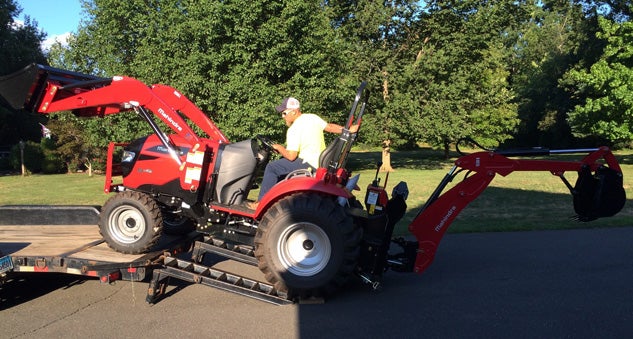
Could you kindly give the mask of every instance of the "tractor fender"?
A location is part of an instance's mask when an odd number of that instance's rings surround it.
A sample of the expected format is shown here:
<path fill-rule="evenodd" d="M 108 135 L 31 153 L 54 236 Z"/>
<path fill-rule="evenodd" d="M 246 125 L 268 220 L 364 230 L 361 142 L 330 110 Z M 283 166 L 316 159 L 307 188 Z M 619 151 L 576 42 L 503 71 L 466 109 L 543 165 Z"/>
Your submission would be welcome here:
<path fill-rule="evenodd" d="M 255 213 L 255 218 L 258 219 L 262 216 L 265 211 L 277 201 L 292 194 L 301 193 L 320 193 L 337 197 L 343 197 L 347 198 L 351 197 L 349 191 L 339 185 L 327 183 L 322 179 L 314 177 L 295 177 L 295 178 L 284 180 L 276 184 L 262 199 L 259 204 Z"/>

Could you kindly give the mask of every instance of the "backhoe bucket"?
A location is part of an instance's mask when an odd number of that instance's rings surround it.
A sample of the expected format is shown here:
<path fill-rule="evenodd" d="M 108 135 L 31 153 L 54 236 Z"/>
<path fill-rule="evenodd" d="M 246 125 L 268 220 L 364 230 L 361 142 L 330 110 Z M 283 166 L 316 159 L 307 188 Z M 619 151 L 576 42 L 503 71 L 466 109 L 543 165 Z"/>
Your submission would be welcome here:
<path fill-rule="evenodd" d="M 597 169 L 594 175 L 588 167 L 582 168 L 579 172 L 577 181 L 573 191 L 573 199 L 574 209 L 577 214 L 578 221 L 589 221 L 604 217 L 609 217 L 618 213 L 624 206 L 626 199 L 626 195 L 623 186 L 623 178 L 621 173 L 610 168 L 602 166 Z"/>
<path fill-rule="evenodd" d="M 23 109 L 32 112 L 37 111 L 49 84 L 53 84 L 60 87 L 57 95 L 60 99 L 77 93 L 74 92 L 84 87 L 94 86 L 97 83 L 104 83 L 112 80 L 108 78 L 100 78 L 95 76 L 63 70 L 33 63 L 18 71 L 11 74 L 0 77 L 0 99 L 14 109 Z"/>

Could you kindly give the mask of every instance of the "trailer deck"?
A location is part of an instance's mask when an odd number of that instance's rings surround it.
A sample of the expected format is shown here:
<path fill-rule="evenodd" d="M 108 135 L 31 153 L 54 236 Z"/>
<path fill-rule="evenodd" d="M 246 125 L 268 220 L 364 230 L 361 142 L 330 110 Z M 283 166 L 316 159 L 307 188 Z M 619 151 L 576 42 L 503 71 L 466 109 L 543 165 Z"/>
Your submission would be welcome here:
<path fill-rule="evenodd" d="M 135 257 L 129 255 L 119 254 L 109 249 L 101 237 L 97 225 L 0 225 L 0 249 L 6 254 L 10 254 L 14 257 L 29 256 L 54 256 L 77 257 L 98 261 L 126 262 Z"/>
<path fill-rule="evenodd" d="M 196 235 L 184 237 L 165 237 L 155 251 L 141 255 L 132 255 L 118 253 L 109 248 L 100 235 L 96 225 L 0 225 L 0 251 L 3 257 L 10 257 L 10 263 L 6 258 L 3 262 L 6 271 L 21 272 L 55 272 L 89 276 L 100 278 L 103 282 L 107 282 L 120 279 L 140 281 L 145 279 L 153 266 L 161 265 L 163 257 L 179 252 L 188 251 Z"/>
<path fill-rule="evenodd" d="M 232 248 L 194 231 L 184 236 L 162 236 L 154 251 L 145 254 L 135 255 L 118 253 L 107 246 L 99 232 L 95 217 L 100 211 L 89 206 L 0 206 L 0 283 L 6 277 L 20 272 L 37 273 L 55 272 L 99 278 L 101 282 L 107 283 L 117 280 L 146 281 L 151 279 L 146 300 L 154 304 L 162 298 L 170 278 L 201 284 L 279 305 L 292 303 L 285 294 L 277 291 L 269 284 L 213 266 L 218 263 L 230 259 L 232 265 L 257 266 L 257 260 L 249 253 L 242 253 L 236 248 Z M 28 224 L 29 221 L 45 221 L 50 224 Z M 208 259 L 212 256 L 217 259 Z"/>

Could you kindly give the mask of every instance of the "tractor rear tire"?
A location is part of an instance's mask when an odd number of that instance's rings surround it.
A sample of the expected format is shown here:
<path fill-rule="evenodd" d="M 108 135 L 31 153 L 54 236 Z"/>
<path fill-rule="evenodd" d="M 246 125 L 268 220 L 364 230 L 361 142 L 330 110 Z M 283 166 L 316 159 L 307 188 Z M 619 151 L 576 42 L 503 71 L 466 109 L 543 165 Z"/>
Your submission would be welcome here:
<path fill-rule="evenodd" d="M 296 194 L 284 198 L 273 205 L 262 218 L 255 237 L 255 255 L 258 260 L 260 270 L 264 273 L 267 280 L 279 291 L 286 292 L 290 298 L 324 297 L 330 295 L 344 285 L 356 267 L 360 250 L 360 240 L 363 232 L 353 223 L 352 218 L 345 213 L 343 208 L 331 197 L 315 194 Z"/>
<path fill-rule="evenodd" d="M 110 198 L 104 205 L 101 212 L 99 227 L 100 233 L 110 247 L 118 252 L 128 254 L 138 254 L 148 252 L 159 240 L 162 231 L 163 223 L 161 211 L 157 203 L 148 195 L 143 193 L 132 191 L 124 191 Z"/>

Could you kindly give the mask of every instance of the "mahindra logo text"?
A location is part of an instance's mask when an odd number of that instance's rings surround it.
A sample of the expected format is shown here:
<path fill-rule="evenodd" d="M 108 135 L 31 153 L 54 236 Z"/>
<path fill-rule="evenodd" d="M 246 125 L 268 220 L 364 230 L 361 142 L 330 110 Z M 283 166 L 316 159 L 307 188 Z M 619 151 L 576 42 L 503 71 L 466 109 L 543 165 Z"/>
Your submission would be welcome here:
<path fill-rule="evenodd" d="M 179 131 L 182 131 L 182 127 L 167 114 L 162 108 L 158 108 L 158 113 L 159 113 L 168 121 Z"/>
<path fill-rule="evenodd" d="M 447 213 L 442 219 L 439 224 L 435 227 L 435 231 L 438 232 L 441 230 L 447 221 L 455 211 L 456 210 L 456 206 L 452 206 L 448 211 Z"/>

